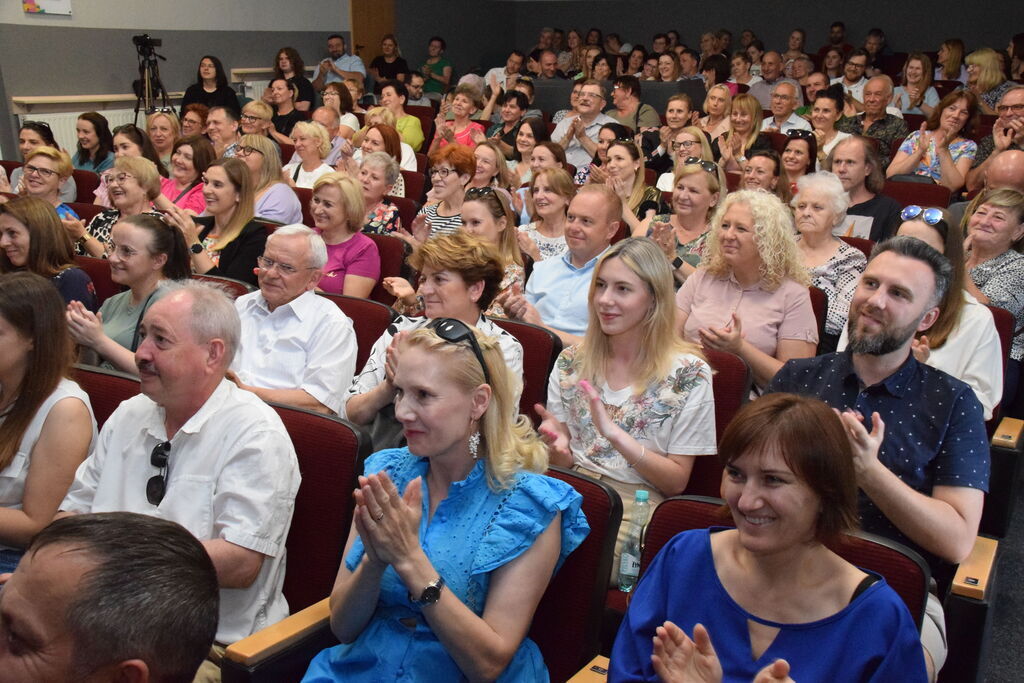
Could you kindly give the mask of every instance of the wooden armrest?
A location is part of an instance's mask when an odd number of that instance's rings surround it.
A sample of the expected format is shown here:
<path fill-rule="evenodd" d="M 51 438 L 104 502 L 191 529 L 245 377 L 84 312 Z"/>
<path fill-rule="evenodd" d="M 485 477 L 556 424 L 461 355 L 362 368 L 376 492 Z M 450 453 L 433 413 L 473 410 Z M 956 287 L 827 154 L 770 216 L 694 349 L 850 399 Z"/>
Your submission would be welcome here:
<path fill-rule="evenodd" d="M 609 661 L 607 657 L 599 655 L 593 658 L 587 665 L 573 676 L 567 683 L 602 683 L 607 680 Z"/>
<path fill-rule="evenodd" d="M 1018 450 L 1021 444 L 1022 436 L 1024 436 L 1024 421 L 1012 418 L 1003 417 L 996 429 L 991 441 L 991 445 L 1014 450 Z"/>
<path fill-rule="evenodd" d="M 960 564 L 955 575 L 951 588 L 953 594 L 978 600 L 984 600 L 987 596 L 991 577 L 994 569 L 998 546 L 998 540 L 980 536 L 976 540 L 974 547 L 966 560 Z"/>
<path fill-rule="evenodd" d="M 283 650 L 329 623 L 330 615 L 329 598 L 326 598 L 292 615 L 229 646 L 226 652 L 226 658 L 245 666 L 250 666 Z"/>

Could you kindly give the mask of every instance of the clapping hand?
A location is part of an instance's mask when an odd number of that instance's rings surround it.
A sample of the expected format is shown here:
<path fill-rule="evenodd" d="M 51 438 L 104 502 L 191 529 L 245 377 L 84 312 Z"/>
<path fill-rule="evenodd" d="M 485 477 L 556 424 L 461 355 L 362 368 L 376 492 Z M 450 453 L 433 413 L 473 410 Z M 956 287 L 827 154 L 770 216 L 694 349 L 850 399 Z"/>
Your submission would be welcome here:
<path fill-rule="evenodd" d="M 661 626 L 657 627 L 653 642 L 653 650 L 651 661 L 655 672 L 663 683 L 719 683 L 723 676 L 721 664 L 713 647 L 708 632 L 702 624 L 695 624 L 693 641 L 677 626 L 672 621 L 667 621 Z"/>
<path fill-rule="evenodd" d="M 925 334 L 918 338 L 912 339 L 911 349 L 915 359 L 921 363 L 926 363 L 930 355 L 930 350 L 928 338 Z"/>
<path fill-rule="evenodd" d="M 855 469 L 858 476 L 879 464 L 878 456 L 879 450 L 884 439 L 885 425 L 878 412 L 873 412 L 871 416 L 872 422 L 872 429 L 869 433 L 864 424 L 863 415 L 855 410 L 848 409 L 841 412 L 836 411 L 844 426 L 853 452 Z"/>
<path fill-rule="evenodd" d="M 400 494 L 386 472 L 359 477 L 359 488 L 354 492 L 356 529 L 366 548 L 368 561 L 379 566 L 395 565 L 422 551 L 419 541 L 419 527 L 422 514 L 422 478 L 418 477 L 409 482 L 404 493 Z"/>
<path fill-rule="evenodd" d="M 739 317 L 733 312 L 731 322 L 722 328 L 700 328 L 699 333 L 703 345 L 714 350 L 738 354 L 743 341 L 742 325 Z"/>
<path fill-rule="evenodd" d="M 571 463 L 572 459 L 569 443 L 569 436 L 561 422 L 540 403 L 534 405 L 535 412 L 540 416 L 542 421 L 538 428 L 538 432 L 547 446 L 549 454 L 549 459 L 553 462 Z"/>
<path fill-rule="evenodd" d="M 88 310 L 81 302 L 76 300 L 68 303 L 66 310 L 67 325 L 72 339 L 78 344 L 95 349 L 104 335 L 102 324 L 102 315 Z"/>

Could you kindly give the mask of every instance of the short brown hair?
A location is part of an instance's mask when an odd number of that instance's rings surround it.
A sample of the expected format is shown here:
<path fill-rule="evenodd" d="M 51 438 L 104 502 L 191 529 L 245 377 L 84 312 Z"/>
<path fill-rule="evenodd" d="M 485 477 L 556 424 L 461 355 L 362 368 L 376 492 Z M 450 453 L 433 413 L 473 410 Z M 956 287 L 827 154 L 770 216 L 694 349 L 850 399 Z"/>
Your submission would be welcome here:
<path fill-rule="evenodd" d="M 440 270 L 449 270 L 459 274 L 467 286 L 480 282 L 484 283 L 483 291 L 477 303 L 481 311 L 487 310 L 498 292 L 504 273 L 503 262 L 496 248 L 477 237 L 463 231 L 459 231 L 453 234 L 437 236 L 420 245 L 409 258 L 410 265 L 419 272 L 427 265 Z"/>
<path fill-rule="evenodd" d="M 839 540 L 843 534 L 857 528 L 857 488 L 852 451 L 842 423 L 831 407 L 819 400 L 785 393 L 768 394 L 747 404 L 737 413 L 724 432 L 719 445 L 719 461 L 726 467 L 748 452 L 777 450 L 789 468 L 820 498 L 820 510 L 814 534 L 816 540 L 824 544 L 831 544 Z"/>

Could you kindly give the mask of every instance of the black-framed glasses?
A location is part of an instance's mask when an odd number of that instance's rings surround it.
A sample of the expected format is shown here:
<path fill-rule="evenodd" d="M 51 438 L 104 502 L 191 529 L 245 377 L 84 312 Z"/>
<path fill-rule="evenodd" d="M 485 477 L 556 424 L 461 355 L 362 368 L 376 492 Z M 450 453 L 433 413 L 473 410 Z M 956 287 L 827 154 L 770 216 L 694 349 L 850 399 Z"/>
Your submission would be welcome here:
<path fill-rule="evenodd" d="M 474 333 L 470 327 L 461 321 L 453 318 L 439 318 L 432 321 L 428 326 L 445 342 L 456 344 L 464 341 L 468 342 L 483 371 L 485 382 L 491 384 L 490 375 Z"/>
<path fill-rule="evenodd" d="M 691 156 L 684 159 L 684 164 L 687 165 L 695 164 L 700 166 L 700 168 L 709 173 L 717 176 L 718 166 L 713 162 L 702 159 L 698 157 Z"/>
<path fill-rule="evenodd" d="M 693 140 L 685 140 L 683 141 L 672 141 L 670 144 L 672 151 L 677 151 L 681 148 L 689 149 L 694 146 L 700 146 L 699 141 Z"/>
<path fill-rule="evenodd" d="M 813 131 L 802 129 L 791 129 L 786 135 L 791 139 L 802 139 L 809 140 L 815 138 Z"/>
<path fill-rule="evenodd" d="M 444 167 L 436 167 L 430 169 L 428 175 L 432 178 L 436 176 L 443 179 L 449 177 L 447 176 L 453 173 L 457 173 L 455 169 Z"/>
<path fill-rule="evenodd" d="M 910 221 L 920 219 L 928 225 L 933 226 L 944 220 L 942 212 L 939 208 L 932 207 L 930 208 L 923 208 L 918 205 L 907 205 L 901 212 L 900 216 L 903 221 Z"/>
<path fill-rule="evenodd" d="M 151 465 L 159 469 L 159 473 L 148 480 L 146 487 L 146 493 L 148 502 L 156 507 L 161 504 L 166 492 L 166 484 L 167 464 L 171 445 L 170 441 L 164 441 L 156 445 L 151 453 Z"/>
<path fill-rule="evenodd" d="M 55 170 L 38 167 L 30 164 L 25 164 L 23 168 L 25 176 L 34 174 L 44 178 L 50 178 L 59 173 Z"/>
<path fill-rule="evenodd" d="M 240 146 L 237 150 L 237 155 L 246 157 L 254 153 L 262 155 L 264 154 L 259 150 L 250 146 Z"/>

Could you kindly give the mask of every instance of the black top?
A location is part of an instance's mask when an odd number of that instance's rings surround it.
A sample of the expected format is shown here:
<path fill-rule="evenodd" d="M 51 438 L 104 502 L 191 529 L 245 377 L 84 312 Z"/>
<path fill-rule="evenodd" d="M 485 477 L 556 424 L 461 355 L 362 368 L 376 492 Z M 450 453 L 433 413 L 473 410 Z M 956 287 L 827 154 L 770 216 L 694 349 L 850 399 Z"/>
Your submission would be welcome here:
<path fill-rule="evenodd" d="M 236 113 L 241 112 L 236 92 L 229 86 L 219 88 L 213 92 L 207 92 L 201 84 L 195 83 L 188 87 L 183 96 L 181 104 L 181 114 L 183 118 L 185 109 L 189 104 L 199 103 L 211 108 L 215 106 L 222 106 L 230 109 Z"/>
<path fill-rule="evenodd" d="M 895 235 L 902 221 L 900 215 L 903 207 L 898 201 L 885 195 L 878 194 L 870 200 L 849 207 L 847 211 L 848 216 L 863 216 L 872 218 L 872 226 L 870 232 L 870 239 L 877 243 Z"/>
<path fill-rule="evenodd" d="M 258 286 L 258 281 L 254 270 L 257 266 L 257 258 L 263 253 L 267 238 L 266 226 L 252 219 L 242 230 L 237 237 L 226 245 L 221 252 L 218 265 L 203 274 L 221 276 L 243 281 Z M 200 241 L 204 240 L 214 228 L 214 216 L 195 217 L 195 222 L 202 227 L 199 236 Z"/>
<path fill-rule="evenodd" d="M 752 145 L 744 150 L 744 156 L 749 156 L 752 151 L 770 150 L 773 149 L 771 139 L 767 134 L 762 132 L 757 137 Z M 720 137 L 714 140 L 711 145 L 714 160 L 718 161 L 721 157 L 719 142 L 723 139 Z"/>
<path fill-rule="evenodd" d="M 306 120 L 306 114 L 297 110 L 292 110 L 289 114 L 281 115 L 275 113 L 272 117 L 272 122 L 277 132 L 289 137 L 296 122 Z"/>
<path fill-rule="evenodd" d="M 379 76 L 378 80 L 397 80 L 399 74 L 408 74 L 410 71 L 408 64 L 404 58 L 398 57 L 393 63 L 388 63 L 382 54 L 372 60 L 370 64 L 370 69 L 376 69 Z"/>
<path fill-rule="evenodd" d="M 298 93 L 296 102 L 303 101 L 310 103 L 310 111 L 315 103 L 315 92 L 313 87 L 311 81 L 302 75 L 296 75 L 286 80 L 291 84 L 294 85 Z"/>

